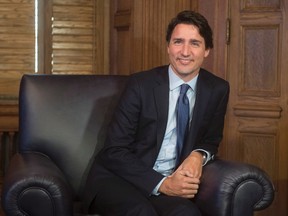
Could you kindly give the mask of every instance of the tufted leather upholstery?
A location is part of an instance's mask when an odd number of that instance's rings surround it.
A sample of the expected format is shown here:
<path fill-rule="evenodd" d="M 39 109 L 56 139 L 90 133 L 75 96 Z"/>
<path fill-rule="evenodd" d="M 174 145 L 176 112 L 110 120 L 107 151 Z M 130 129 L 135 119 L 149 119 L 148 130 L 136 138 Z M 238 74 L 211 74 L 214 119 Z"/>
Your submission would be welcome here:
<path fill-rule="evenodd" d="M 21 82 L 19 101 L 19 152 L 13 156 L 5 176 L 2 194 L 2 206 L 7 216 L 61 216 L 82 215 L 81 210 L 81 195 L 92 160 L 101 147 L 106 135 L 106 129 L 113 113 L 114 108 L 125 85 L 127 77 L 123 76 L 101 75 L 24 75 Z M 260 169 L 252 165 L 218 159 L 204 167 L 201 188 L 195 200 L 205 216 L 251 216 L 254 211 L 264 209 L 270 205 L 274 197 L 274 188 L 268 176 Z"/>

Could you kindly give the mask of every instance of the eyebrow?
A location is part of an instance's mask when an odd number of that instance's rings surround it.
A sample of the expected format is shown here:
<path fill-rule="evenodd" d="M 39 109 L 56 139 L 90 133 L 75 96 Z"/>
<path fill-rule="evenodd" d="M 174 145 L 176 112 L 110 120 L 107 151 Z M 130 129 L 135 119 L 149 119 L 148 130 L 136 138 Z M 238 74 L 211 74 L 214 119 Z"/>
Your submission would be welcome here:
<path fill-rule="evenodd" d="M 195 39 L 191 39 L 190 42 L 193 42 L 202 43 L 202 41 Z"/>
<path fill-rule="evenodd" d="M 191 42 L 196 43 L 194 42 L 199 43 L 204 43 L 200 40 L 194 39 L 190 39 L 189 42 Z M 180 38 L 172 38 L 172 41 L 182 41 L 186 39 Z"/>
<path fill-rule="evenodd" d="M 171 40 L 175 41 L 178 40 L 185 40 L 182 38 L 172 38 Z"/>

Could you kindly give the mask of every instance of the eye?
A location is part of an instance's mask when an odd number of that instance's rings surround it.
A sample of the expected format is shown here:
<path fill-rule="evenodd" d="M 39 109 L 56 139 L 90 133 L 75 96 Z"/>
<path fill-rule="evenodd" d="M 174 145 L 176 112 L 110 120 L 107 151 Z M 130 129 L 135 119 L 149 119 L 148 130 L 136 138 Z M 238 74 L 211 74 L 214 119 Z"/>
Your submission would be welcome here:
<path fill-rule="evenodd" d="M 190 43 L 192 47 L 200 47 L 201 42 L 197 40 L 192 40 Z"/>
<path fill-rule="evenodd" d="M 183 40 L 179 39 L 175 39 L 174 41 L 173 39 L 173 43 L 174 45 L 178 45 L 182 44 Z"/>

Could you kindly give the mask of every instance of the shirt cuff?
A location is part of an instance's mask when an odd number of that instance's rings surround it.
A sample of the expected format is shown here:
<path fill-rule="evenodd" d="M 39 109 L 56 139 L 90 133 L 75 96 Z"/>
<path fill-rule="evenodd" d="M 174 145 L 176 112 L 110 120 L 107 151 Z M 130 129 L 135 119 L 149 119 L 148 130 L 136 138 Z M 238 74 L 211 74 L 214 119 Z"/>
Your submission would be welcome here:
<path fill-rule="evenodd" d="M 163 182 L 167 177 L 164 177 L 157 185 L 153 190 L 151 194 L 151 195 L 155 195 L 156 196 L 160 195 L 160 191 L 159 193 L 158 191 L 160 187 Z"/>
<path fill-rule="evenodd" d="M 205 150 L 201 149 L 194 149 L 196 150 L 192 150 L 194 151 L 203 153 L 203 160 L 204 158 L 203 162 L 203 166 L 205 166 L 209 161 L 214 159 L 214 155 L 213 155 L 209 152 Z"/>

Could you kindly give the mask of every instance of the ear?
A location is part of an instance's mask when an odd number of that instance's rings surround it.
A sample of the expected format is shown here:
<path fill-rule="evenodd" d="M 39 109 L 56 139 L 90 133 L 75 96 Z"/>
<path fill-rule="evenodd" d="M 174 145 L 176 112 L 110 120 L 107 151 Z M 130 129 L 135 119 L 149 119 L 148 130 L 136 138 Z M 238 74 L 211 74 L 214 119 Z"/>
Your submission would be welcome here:
<path fill-rule="evenodd" d="M 170 52 L 170 50 L 169 45 L 171 44 L 167 43 L 167 52 L 169 55 Z"/>
<path fill-rule="evenodd" d="M 206 49 L 204 55 L 205 58 L 209 55 L 210 51 L 210 49 Z"/>

